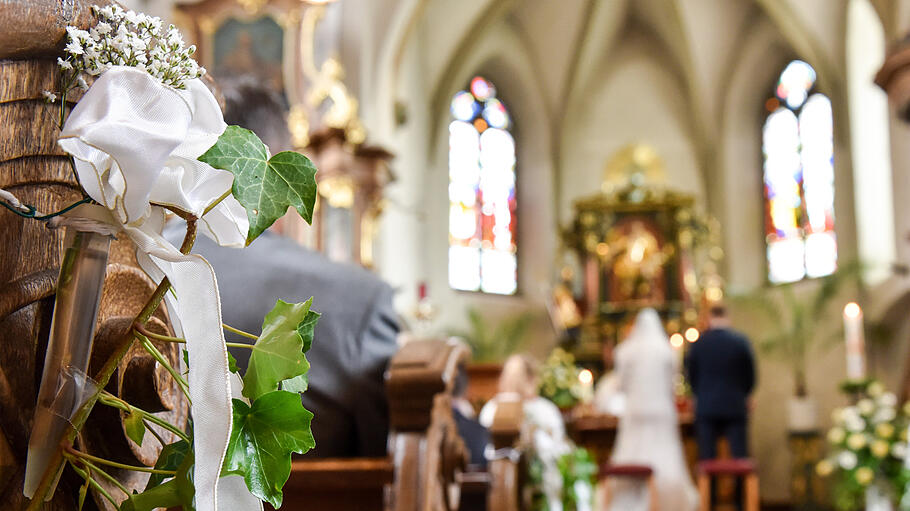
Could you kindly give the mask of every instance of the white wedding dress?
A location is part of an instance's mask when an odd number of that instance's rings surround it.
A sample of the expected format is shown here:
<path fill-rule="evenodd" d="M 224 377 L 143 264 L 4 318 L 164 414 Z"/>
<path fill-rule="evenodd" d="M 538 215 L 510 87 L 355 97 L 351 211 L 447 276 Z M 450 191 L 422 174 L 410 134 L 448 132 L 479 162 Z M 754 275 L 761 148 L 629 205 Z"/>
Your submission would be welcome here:
<path fill-rule="evenodd" d="M 630 336 L 616 349 L 616 368 L 620 390 L 625 396 L 624 410 L 620 418 L 617 440 L 611 459 L 612 464 L 648 465 L 653 469 L 659 510 L 693 511 L 697 508 L 698 496 L 686 466 L 679 429 L 673 388 L 678 362 L 658 315 L 653 309 L 644 309 L 638 316 Z M 609 511 L 644 511 L 648 509 L 649 499 L 647 486 L 641 482 L 622 478 L 611 478 L 608 490 L 611 494 Z"/>

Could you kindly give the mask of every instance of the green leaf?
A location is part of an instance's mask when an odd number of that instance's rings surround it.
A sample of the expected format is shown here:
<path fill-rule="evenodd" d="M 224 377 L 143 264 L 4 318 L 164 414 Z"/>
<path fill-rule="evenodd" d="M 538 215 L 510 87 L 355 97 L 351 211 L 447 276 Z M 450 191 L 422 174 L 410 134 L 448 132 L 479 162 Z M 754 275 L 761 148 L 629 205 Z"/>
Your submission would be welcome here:
<path fill-rule="evenodd" d="M 320 313 L 310 310 L 308 310 L 303 320 L 299 325 L 297 329 L 303 341 L 303 346 L 302 350 L 304 353 L 308 352 L 312 344 L 314 336 L 314 329 L 321 315 Z"/>
<path fill-rule="evenodd" d="M 141 414 L 133 412 L 129 412 L 124 420 L 124 424 L 125 430 L 129 438 L 134 441 L 137 445 L 141 446 L 145 434 L 146 428 Z"/>
<path fill-rule="evenodd" d="M 182 459 L 176 467 L 171 469 L 176 470 L 176 475 L 168 481 L 147 487 L 141 494 L 133 494 L 121 504 L 121 511 L 151 511 L 158 508 L 168 508 L 182 506 L 183 511 L 194 511 L 194 504 L 195 490 L 192 477 L 194 462 L 194 455 L 190 447 L 177 447 L 169 453 L 165 452 L 167 448 L 185 442 L 181 441 L 164 447 L 155 468 L 162 464 L 162 459 L 168 459 L 167 464 L 174 460 L 178 453 L 185 449 Z M 152 474 L 152 478 L 160 475 Z M 152 479 L 148 483 L 151 485 Z"/>
<path fill-rule="evenodd" d="M 248 488 L 253 495 L 271 504 L 276 508 L 280 507 L 283 499 L 282 489 L 290 474 L 291 453 L 304 453 L 316 445 L 311 430 L 312 413 L 304 408 L 297 393 L 282 391 L 272 391 L 257 398 L 250 406 L 240 400 L 233 399 L 233 425 L 222 474 L 237 474 L 243 476 Z"/>
<path fill-rule="evenodd" d="M 280 382 L 305 374 L 309 368 L 309 364 L 304 354 L 304 340 L 298 329 L 301 325 L 309 325 L 306 321 L 312 301 L 311 297 L 307 302 L 292 304 L 278 300 L 275 306 L 265 317 L 262 328 L 262 332 L 252 350 L 247 371 L 243 379 L 244 386 L 241 394 L 250 399 L 255 399 L 261 395 L 278 389 Z"/>
<path fill-rule="evenodd" d="M 307 375 L 300 375 L 294 378 L 283 380 L 281 383 L 281 390 L 298 393 L 301 393 L 306 391 L 308 387 L 308 380 Z"/>
<path fill-rule="evenodd" d="M 192 450 L 189 444 L 184 439 L 164 446 L 159 456 L 154 468 L 160 470 L 171 470 L 176 471 Z M 169 476 L 162 474 L 151 474 L 145 489 L 147 491 L 152 488 L 161 484 Z"/>
<path fill-rule="evenodd" d="M 227 353 L 228 357 L 229 371 L 233 373 L 238 373 L 239 371 L 235 357 L 228 351 Z"/>
<path fill-rule="evenodd" d="M 290 151 L 281 152 L 269 158 L 267 148 L 253 132 L 237 126 L 228 126 L 215 144 L 197 159 L 216 168 L 231 171 L 234 175 L 232 193 L 247 212 L 250 224 L 247 239 L 247 245 L 255 239 L 276 220 L 285 214 L 289 207 L 294 207 L 307 222 L 311 224 L 316 195 L 315 167 L 305 155 Z"/>
<path fill-rule="evenodd" d="M 84 484 L 80 486 L 78 497 L 78 506 L 77 511 L 81 511 L 83 509 L 85 498 L 87 494 L 88 488 L 90 484 L 90 479 L 86 477 Z M 87 473 L 90 474 L 90 472 Z"/>

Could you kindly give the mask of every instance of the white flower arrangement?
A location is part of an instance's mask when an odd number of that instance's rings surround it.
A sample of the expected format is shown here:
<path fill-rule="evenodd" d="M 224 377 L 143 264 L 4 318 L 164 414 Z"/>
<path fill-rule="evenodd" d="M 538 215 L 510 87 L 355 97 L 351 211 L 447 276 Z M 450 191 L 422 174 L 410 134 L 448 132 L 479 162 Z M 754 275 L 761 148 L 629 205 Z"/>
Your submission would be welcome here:
<path fill-rule="evenodd" d="M 87 84 L 81 74 L 85 73 L 96 76 L 115 66 L 135 67 L 146 72 L 166 85 L 178 89 L 184 89 L 187 81 L 203 76 L 206 71 L 196 63 L 192 56 L 195 52 L 195 46 L 186 47 L 181 35 L 174 25 L 164 26 L 160 18 L 125 10 L 115 4 L 103 7 L 93 6 L 92 10 L 100 21 L 88 31 L 71 26 L 67 28 L 66 59 L 58 58 L 58 64 L 66 76 L 64 91 L 77 86 L 87 90 Z"/>
<path fill-rule="evenodd" d="M 908 407 L 897 409 L 898 399 L 893 393 L 886 392 L 881 383 L 873 381 L 860 390 L 861 397 L 854 405 L 835 410 L 832 416 L 834 424 L 827 434 L 827 439 L 831 449 L 830 455 L 816 465 L 817 473 L 822 476 L 837 475 L 835 489 L 835 503 L 839 509 L 855 509 L 864 497 L 866 489 L 875 481 L 890 487 L 893 492 L 902 492 L 910 478 L 910 471 L 904 466 L 908 451 L 907 445 Z"/>

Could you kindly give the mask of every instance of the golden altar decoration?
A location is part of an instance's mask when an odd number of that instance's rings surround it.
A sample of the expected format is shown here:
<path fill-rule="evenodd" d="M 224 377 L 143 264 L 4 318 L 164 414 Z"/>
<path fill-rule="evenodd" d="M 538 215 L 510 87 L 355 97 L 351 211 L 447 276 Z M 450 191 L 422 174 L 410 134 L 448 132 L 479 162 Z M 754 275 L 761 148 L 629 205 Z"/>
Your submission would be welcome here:
<path fill-rule="evenodd" d="M 245 75 L 255 76 L 284 99 L 292 148 L 308 155 L 319 170 L 316 176 L 319 192 L 311 227 L 296 215 L 287 215 L 276 224 L 277 231 L 338 261 L 354 262 L 370 268 L 373 264 L 373 246 L 379 218 L 383 208 L 383 190 L 394 178 L 388 164 L 393 155 L 381 147 L 366 144 L 366 131 L 359 116 L 359 103 L 344 83 L 344 69 L 339 59 L 331 53 L 337 50 L 340 34 L 336 25 L 319 26 L 329 10 L 341 7 L 325 0 L 203 0 L 197 3 L 177 5 L 175 16 L 177 22 L 197 46 L 200 63 L 217 79 Z M 271 148 L 273 153 L 289 148 Z"/>
<path fill-rule="evenodd" d="M 566 269 L 562 276 L 578 279 L 582 282 L 582 297 L 576 297 L 580 319 L 575 337 L 563 341 L 583 365 L 600 368 L 604 349 L 614 346 L 642 308 L 652 307 L 660 313 L 669 335 L 700 327 L 700 314 L 708 303 L 719 301 L 723 295 L 723 283 L 718 274 L 718 266 L 724 254 L 719 244 L 719 227 L 716 221 L 697 209 L 694 195 L 670 189 L 664 185 L 665 164 L 654 149 L 647 145 L 633 144 L 617 152 L 606 164 L 601 193 L 574 201 L 574 217 L 570 226 L 563 234 L 564 245 L 576 257 L 578 272 Z"/>

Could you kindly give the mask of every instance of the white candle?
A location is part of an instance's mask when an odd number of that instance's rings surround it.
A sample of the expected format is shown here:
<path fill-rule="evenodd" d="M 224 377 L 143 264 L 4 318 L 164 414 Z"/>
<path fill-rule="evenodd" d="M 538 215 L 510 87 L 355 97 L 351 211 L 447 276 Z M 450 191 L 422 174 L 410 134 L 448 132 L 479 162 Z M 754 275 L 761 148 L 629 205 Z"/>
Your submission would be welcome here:
<path fill-rule="evenodd" d="M 594 394 L 593 387 L 593 374 L 589 369 L 584 369 L 579 372 L 578 379 L 581 386 L 581 394 L 580 398 L 581 402 L 586 403 L 590 402 L 593 398 Z"/>
<path fill-rule="evenodd" d="M 851 302 L 846 305 L 843 312 L 846 347 L 846 366 L 847 378 L 851 380 L 860 380 L 865 378 L 866 370 L 864 338 L 863 317 L 862 311 L 858 304 Z"/>

